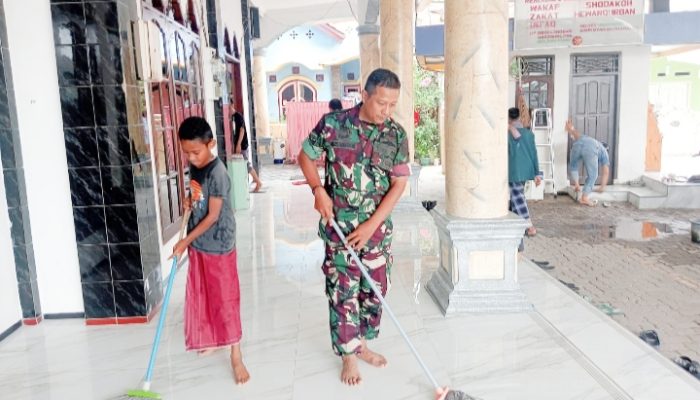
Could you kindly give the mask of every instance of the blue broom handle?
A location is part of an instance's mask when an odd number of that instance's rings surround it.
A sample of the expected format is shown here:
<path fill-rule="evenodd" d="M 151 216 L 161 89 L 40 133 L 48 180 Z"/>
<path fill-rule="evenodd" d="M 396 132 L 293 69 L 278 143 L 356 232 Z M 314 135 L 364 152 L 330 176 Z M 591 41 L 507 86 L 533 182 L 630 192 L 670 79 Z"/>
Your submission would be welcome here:
<path fill-rule="evenodd" d="M 174 255 L 167 286 L 159 317 L 158 323 L 147 370 L 144 382 L 144 386 L 149 386 L 151 381 L 161 337 L 163 327 L 166 316 L 170 298 L 177 270 L 178 257 Z M 180 231 L 179 239 L 182 240 L 190 214 L 189 208 L 185 213 Z"/>
<path fill-rule="evenodd" d="M 440 389 L 440 387 L 436 380 L 401 326 L 398 320 L 379 290 L 355 251 L 347 242 L 346 238 L 334 219 L 330 217 L 330 221 L 335 231 L 339 236 L 353 259 L 358 266 L 361 272 L 369 284 L 372 290 L 379 299 L 386 312 L 387 312 L 412 352 L 414 356 L 431 382 L 435 389 Z"/>
<path fill-rule="evenodd" d="M 165 295 L 160 313 L 159 319 L 151 353 L 145 379 L 146 384 L 151 382 L 151 381 L 156 358 L 159 347 L 162 330 L 167 312 L 169 301 L 173 286 L 177 269 L 177 255 L 173 259 Z"/>

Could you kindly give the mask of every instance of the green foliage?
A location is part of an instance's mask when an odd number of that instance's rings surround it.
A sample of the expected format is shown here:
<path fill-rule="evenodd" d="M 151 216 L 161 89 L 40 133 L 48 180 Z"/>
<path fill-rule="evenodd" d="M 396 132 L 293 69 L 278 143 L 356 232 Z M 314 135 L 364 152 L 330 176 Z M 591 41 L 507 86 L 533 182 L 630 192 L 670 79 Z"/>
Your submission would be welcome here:
<path fill-rule="evenodd" d="M 435 158 L 439 157 L 440 142 L 439 143 L 438 107 L 443 95 L 438 78 L 437 73 L 422 69 L 417 63 L 414 63 L 414 106 L 420 115 L 420 120 L 419 124 L 415 129 L 415 158 L 419 160 L 422 158 Z"/>

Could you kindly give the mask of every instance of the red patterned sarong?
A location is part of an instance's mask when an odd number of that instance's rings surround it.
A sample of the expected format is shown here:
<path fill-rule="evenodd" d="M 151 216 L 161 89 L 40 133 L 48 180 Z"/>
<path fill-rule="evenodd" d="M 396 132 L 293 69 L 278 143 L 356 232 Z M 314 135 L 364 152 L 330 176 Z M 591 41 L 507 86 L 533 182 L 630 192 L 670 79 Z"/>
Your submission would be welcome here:
<path fill-rule="evenodd" d="M 236 250 L 222 255 L 201 252 L 189 246 L 189 268 L 186 288 L 185 307 L 185 342 L 187 350 L 199 350 L 227 346 L 240 342 L 242 335 L 240 315 L 240 294 L 237 267 L 237 259 Z"/>

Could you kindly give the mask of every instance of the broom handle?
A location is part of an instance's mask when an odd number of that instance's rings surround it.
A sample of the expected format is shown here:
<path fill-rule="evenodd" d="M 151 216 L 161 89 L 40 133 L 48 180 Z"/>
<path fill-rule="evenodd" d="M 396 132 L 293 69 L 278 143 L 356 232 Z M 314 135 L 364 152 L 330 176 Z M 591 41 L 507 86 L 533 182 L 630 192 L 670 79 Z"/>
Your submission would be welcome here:
<path fill-rule="evenodd" d="M 335 231 L 339 236 L 353 259 L 358 266 L 362 274 L 369 284 L 372 290 L 379 299 L 386 312 L 387 312 L 418 362 L 422 368 L 425 374 L 429 379 L 435 389 L 440 389 L 440 387 L 436 380 L 401 326 L 398 320 L 379 290 L 355 251 L 347 242 L 345 235 L 344 235 L 334 219 L 330 217 L 330 221 Z"/>
<path fill-rule="evenodd" d="M 178 257 L 174 255 L 167 286 L 161 309 L 155 336 L 143 385 L 143 390 L 150 390 L 150 386 L 154 367 L 159 347 L 161 335 L 174 282 L 175 277 L 177 270 Z M 184 215 L 180 231 L 179 239 L 182 240 L 191 212 L 189 208 Z"/>

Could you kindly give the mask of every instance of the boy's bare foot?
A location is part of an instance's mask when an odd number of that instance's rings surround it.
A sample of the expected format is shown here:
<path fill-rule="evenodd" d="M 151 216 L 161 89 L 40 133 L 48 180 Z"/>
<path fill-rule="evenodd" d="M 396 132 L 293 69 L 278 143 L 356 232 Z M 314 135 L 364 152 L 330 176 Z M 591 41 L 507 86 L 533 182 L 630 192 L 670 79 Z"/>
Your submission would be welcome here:
<path fill-rule="evenodd" d="M 380 354 L 376 353 L 372 351 L 367 347 L 366 343 L 363 343 L 361 348 L 359 352 L 357 353 L 357 357 L 361 360 L 367 363 L 376 367 L 382 368 L 387 365 L 387 360 Z"/>
<path fill-rule="evenodd" d="M 263 185 L 261 181 L 256 181 L 255 186 L 253 190 L 255 193 L 259 192 Z"/>
<path fill-rule="evenodd" d="M 357 357 L 353 355 L 342 356 L 343 367 L 341 373 L 341 380 L 344 384 L 348 385 L 353 386 L 357 385 L 361 383 L 361 378 L 357 364 Z"/>
<path fill-rule="evenodd" d="M 240 351 L 240 345 L 232 345 L 231 352 L 231 364 L 233 372 L 235 383 L 238 385 L 242 385 L 249 381 L 250 377 L 249 373 L 242 360 L 242 355 Z"/>

